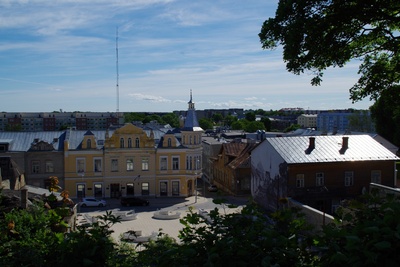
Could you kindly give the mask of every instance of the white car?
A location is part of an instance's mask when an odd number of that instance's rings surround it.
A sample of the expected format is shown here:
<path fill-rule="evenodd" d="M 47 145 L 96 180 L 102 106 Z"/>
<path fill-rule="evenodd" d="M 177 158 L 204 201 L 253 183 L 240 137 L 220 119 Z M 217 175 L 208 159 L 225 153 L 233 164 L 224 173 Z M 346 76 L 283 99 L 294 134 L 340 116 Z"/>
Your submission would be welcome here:
<path fill-rule="evenodd" d="M 83 207 L 102 207 L 106 206 L 106 201 L 104 200 L 100 200 L 95 198 L 91 198 L 87 197 L 89 198 L 83 198 L 81 202 L 80 201 L 80 206 Z"/>

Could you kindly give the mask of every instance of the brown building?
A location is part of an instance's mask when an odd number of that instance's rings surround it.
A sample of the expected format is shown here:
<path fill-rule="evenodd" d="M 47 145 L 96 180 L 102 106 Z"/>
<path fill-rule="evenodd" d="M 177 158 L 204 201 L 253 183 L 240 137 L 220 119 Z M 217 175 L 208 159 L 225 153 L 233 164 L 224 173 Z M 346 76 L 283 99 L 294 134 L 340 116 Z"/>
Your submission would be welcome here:
<path fill-rule="evenodd" d="M 212 181 L 217 187 L 226 192 L 233 195 L 249 195 L 251 187 L 251 165 L 250 152 L 258 145 L 254 142 L 248 143 L 235 140 L 235 141 L 223 144 L 218 155 L 213 164 L 213 177 Z"/>
<path fill-rule="evenodd" d="M 369 190 L 370 183 L 374 183 L 394 187 L 396 183 L 396 173 L 395 162 L 400 159 L 394 154 L 368 135 L 361 135 L 339 136 L 333 136 L 293 137 L 268 138 L 252 151 L 252 194 L 255 200 L 267 209 L 273 210 L 280 207 L 280 199 L 290 197 L 303 203 L 328 213 L 333 213 L 343 200 L 354 198 Z"/>

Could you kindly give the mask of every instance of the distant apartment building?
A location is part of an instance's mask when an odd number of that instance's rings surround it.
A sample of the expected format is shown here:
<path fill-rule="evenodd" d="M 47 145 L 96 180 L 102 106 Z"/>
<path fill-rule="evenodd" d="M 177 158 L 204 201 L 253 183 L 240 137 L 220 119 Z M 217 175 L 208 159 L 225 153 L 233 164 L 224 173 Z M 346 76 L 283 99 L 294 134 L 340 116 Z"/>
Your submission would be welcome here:
<path fill-rule="evenodd" d="M 50 113 L 42 112 L 36 113 L 32 112 L 20 113 L 1 112 L 0 115 L 0 131 L 21 131 L 25 132 L 42 131 L 56 131 L 72 127 L 78 130 L 102 130 L 106 129 L 111 125 L 119 125 L 123 124 L 123 116 L 108 112 L 48 112 Z"/>
<path fill-rule="evenodd" d="M 318 114 L 317 121 L 317 129 L 324 132 L 332 132 L 334 133 L 339 131 L 342 132 L 354 131 L 365 132 L 373 132 L 375 131 L 373 123 L 371 119 L 370 112 L 366 110 L 354 110 L 351 109 L 347 110 L 342 110 L 322 111 Z"/>
<path fill-rule="evenodd" d="M 299 125 L 303 128 L 316 128 L 317 126 L 317 114 L 301 114 L 297 119 L 297 124 Z"/>

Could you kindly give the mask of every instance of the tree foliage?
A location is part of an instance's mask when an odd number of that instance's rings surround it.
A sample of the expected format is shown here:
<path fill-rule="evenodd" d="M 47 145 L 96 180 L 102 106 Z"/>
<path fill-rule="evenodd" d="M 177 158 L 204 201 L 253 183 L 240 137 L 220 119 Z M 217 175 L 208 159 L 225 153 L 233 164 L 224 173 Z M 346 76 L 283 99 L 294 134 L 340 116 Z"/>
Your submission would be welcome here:
<path fill-rule="evenodd" d="M 377 99 L 383 91 L 400 83 L 400 38 L 399 34 L 400 26 L 400 2 L 396 0 L 306 0 L 289 1 L 280 0 L 274 18 L 270 18 L 264 22 L 259 36 L 264 49 L 273 49 L 279 45 L 283 45 L 283 58 L 286 63 L 287 70 L 295 74 L 300 74 L 306 71 L 310 71 L 315 74 L 311 81 L 312 85 L 318 85 L 322 82 L 323 71 L 330 67 L 342 67 L 352 59 L 362 60 L 359 70 L 360 77 L 358 81 L 350 90 L 350 97 L 354 103 L 368 96 L 372 99 Z"/>
<path fill-rule="evenodd" d="M 209 119 L 205 118 L 201 118 L 199 121 L 199 125 L 202 129 L 206 130 L 209 129 L 213 129 L 213 122 Z"/>
<path fill-rule="evenodd" d="M 399 95 L 400 86 L 397 86 L 390 89 L 386 90 L 374 104 L 371 108 L 371 115 L 374 120 L 376 129 L 378 133 L 388 140 L 393 143 L 397 146 L 400 146 L 400 93 Z"/>
<path fill-rule="evenodd" d="M 339 209 L 334 223 L 324 226 L 321 231 L 316 231 L 309 226 L 300 209 L 288 207 L 268 215 L 251 201 L 237 213 L 226 212 L 231 208 L 238 208 L 229 204 L 223 199 L 214 200 L 214 204 L 220 204 L 222 208 L 209 211 L 210 221 L 201 216 L 194 208 L 190 207 L 187 215 L 180 220 L 182 227 L 179 233 L 179 242 L 165 234 L 160 233 L 157 239 L 140 245 L 140 249 L 133 245 L 111 239 L 112 226 L 120 220 L 108 212 L 90 226 L 82 225 L 75 232 L 65 233 L 54 231 L 53 224 L 61 218 L 55 213 L 49 212 L 39 203 L 27 210 L 16 209 L 0 217 L 0 266 L 120 266 L 303 266 L 397 266 L 400 261 L 400 215 L 400 198 L 393 195 L 383 196 L 373 190 L 372 194 L 363 195 L 360 199 L 347 202 Z"/>
<path fill-rule="evenodd" d="M 321 266 L 391 266 L 397 266 L 400 261 L 400 256 L 398 252 L 400 248 L 400 217 L 399 219 L 400 208 L 399 197 L 392 195 L 383 196 L 376 192 L 372 192 L 372 194 L 366 194 L 359 199 L 350 201 L 347 206 L 341 207 L 338 211 L 338 217 L 335 224 L 327 225 L 323 230 L 322 234 L 316 238 L 316 243 L 320 249 L 321 253 Z"/>

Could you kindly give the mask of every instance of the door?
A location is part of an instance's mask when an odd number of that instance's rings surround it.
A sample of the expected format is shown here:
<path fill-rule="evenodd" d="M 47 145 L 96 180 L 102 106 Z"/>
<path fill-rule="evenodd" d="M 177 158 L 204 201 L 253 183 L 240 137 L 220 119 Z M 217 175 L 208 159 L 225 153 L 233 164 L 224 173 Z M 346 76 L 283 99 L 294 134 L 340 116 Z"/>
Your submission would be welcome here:
<path fill-rule="evenodd" d="M 119 198 L 121 194 L 120 193 L 120 185 L 117 183 L 113 184 L 110 184 L 110 197 L 113 198 Z"/>

